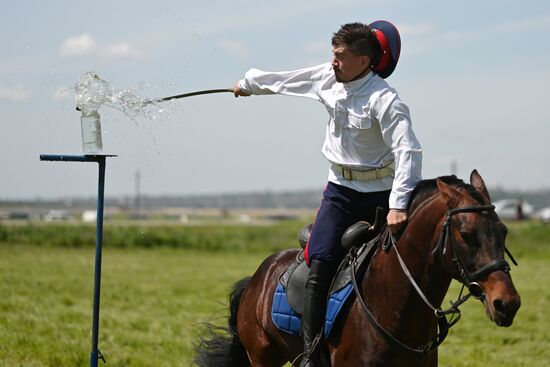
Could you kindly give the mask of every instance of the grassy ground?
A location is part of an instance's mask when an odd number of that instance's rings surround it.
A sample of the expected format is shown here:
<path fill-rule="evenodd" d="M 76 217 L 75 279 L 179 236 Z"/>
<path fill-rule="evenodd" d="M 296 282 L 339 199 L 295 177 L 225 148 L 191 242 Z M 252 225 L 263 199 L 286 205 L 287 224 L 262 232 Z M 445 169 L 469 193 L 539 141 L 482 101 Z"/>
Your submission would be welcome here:
<path fill-rule="evenodd" d="M 127 248 L 108 246 L 104 249 L 100 333 L 100 347 L 110 366 L 190 366 L 193 354 L 193 344 L 202 322 L 214 320 L 222 324 L 226 311 L 227 294 L 233 282 L 252 273 L 273 248 L 262 250 L 254 246 L 250 251 L 222 251 L 208 251 L 166 246 L 154 248 L 133 247 Z M 24 243 L 15 244 L 0 240 L 0 366 L 88 366 L 90 351 L 94 247 L 48 246 Z M 491 366 L 550 366 L 550 352 L 547 347 L 550 336 L 550 317 L 547 312 L 550 305 L 550 226 L 528 223 L 510 226 L 509 246 L 520 262 L 520 267 L 514 268 L 512 274 L 522 298 L 522 306 L 512 328 L 498 328 L 487 319 L 479 302 L 470 300 L 463 308 L 463 320 L 452 329 L 449 337 L 440 349 L 440 365 L 460 367 Z M 448 295 L 453 296 L 459 291 L 454 285 Z M 4 228 L 5 240 L 11 230 Z"/>
<path fill-rule="evenodd" d="M 100 347 L 110 366 L 187 366 L 191 364 L 193 342 L 197 340 L 193 334 L 203 321 L 209 320 L 217 311 L 219 317 L 225 316 L 225 302 L 231 283 L 254 271 L 258 263 L 258 255 L 197 252 L 173 249 L 138 249 L 124 250 L 106 248 L 103 254 Z M 0 247 L 0 295 L 0 366 L 89 366 L 93 285 L 93 249 L 51 248 L 25 245 Z"/>

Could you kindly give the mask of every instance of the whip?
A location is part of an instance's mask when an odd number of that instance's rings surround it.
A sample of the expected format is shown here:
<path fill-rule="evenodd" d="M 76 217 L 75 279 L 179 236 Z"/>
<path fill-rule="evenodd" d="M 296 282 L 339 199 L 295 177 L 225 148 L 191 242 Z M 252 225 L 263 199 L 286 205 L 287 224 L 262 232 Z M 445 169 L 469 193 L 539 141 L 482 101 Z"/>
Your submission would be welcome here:
<path fill-rule="evenodd" d="M 205 90 L 187 93 L 171 96 L 166 97 L 154 100 L 147 101 L 142 104 L 145 105 L 149 105 L 147 104 L 162 102 L 171 100 L 175 99 L 179 99 L 193 96 L 200 95 L 219 93 L 228 93 L 226 92 L 233 93 L 233 89 L 211 89 L 209 90 Z"/>

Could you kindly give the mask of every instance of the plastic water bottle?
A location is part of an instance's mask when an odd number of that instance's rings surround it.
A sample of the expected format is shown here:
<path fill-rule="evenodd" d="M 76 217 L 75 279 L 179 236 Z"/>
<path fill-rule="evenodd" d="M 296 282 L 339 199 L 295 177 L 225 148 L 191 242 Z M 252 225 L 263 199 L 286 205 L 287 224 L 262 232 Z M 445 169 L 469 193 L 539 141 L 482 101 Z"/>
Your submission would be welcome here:
<path fill-rule="evenodd" d="M 103 149 L 102 142 L 102 136 L 101 129 L 100 116 L 97 110 L 86 111 L 83 108 L 81 118 L 81 125 L 82 135 L 83 151 L 85 155 L 90 155 L 97 154 L 101 153 Z"/>

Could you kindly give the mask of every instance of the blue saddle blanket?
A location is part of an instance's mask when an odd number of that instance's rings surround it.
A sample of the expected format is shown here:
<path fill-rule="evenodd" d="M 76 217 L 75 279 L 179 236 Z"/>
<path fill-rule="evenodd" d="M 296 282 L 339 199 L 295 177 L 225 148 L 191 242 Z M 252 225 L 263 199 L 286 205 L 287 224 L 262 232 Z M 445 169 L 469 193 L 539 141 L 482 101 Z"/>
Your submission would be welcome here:
<path fill-rule="evenodd" d="M 275 325 L 281 330 L 293 335 L 301 335 L 301 316 L 292 309 L 287 300 L 285 288 L 279 283 L 275 291 L 272 308 L 272 319 Z M 331 330 L 343 306 L 353 290 L 353 285 L 350 283 L 344 287 L 335 292 L 331 293 L 327 306 L 324 329 L 324 337 L 328 338 Z"/>

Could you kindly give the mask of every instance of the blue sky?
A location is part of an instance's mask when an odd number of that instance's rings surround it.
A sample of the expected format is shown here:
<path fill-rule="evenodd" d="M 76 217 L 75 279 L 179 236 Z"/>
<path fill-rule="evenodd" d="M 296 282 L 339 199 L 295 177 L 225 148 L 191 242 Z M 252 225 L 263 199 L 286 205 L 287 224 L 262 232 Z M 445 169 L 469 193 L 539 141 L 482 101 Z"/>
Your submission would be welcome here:
<path fill-rule="evenodd" d="M 550 47 L 546 35 L 550 30 L 550 3 L 546 1 L 361 1 L 195 1 L 138 2 L 19 1 L 6 4 L 0 14 L 0 168 L 0 199 L 65 197 L 79 195 L 94 196 L 97 177 L 97 167 L 88 164 L 39 162 L 40 153 L 81 153 L 80 118 L 69 91 L 85 71 L 93 70 L 118 89 L 142 85 L 142 94 L 153 98 L 204 89 L 231 87 L 251 67 L 269 70 L 286 70 L 330 61 L 330 37 L 344 22 L 386 19 L 396 24 L 403 38 L 400 64 L 388 80 L 411 110 L 414 129 L 424 149 L 423 177 L 430 178 L 449 173 L 452 160 L 457 163 L 457 175 L 466 179 L 473 168 L 480 170 L 488 185 L 516 189 L 550 188 L 549 137 L 550 112 L 546 89 L 550 79 Z M 329 166 L 320 152 L 327 116 L 320 104 L 300 98 L 265 96 L 235 99 L 229 93 L 178 100 L 161 120 L 131 119 L 116 110 L 101 110 L 105 152 L 119 155 L 107 164 L 107 195 L 133 194 L 135 171 L 141 171 L 142 191 L 148 194 L 192 194 L 323 188 Z"/>

